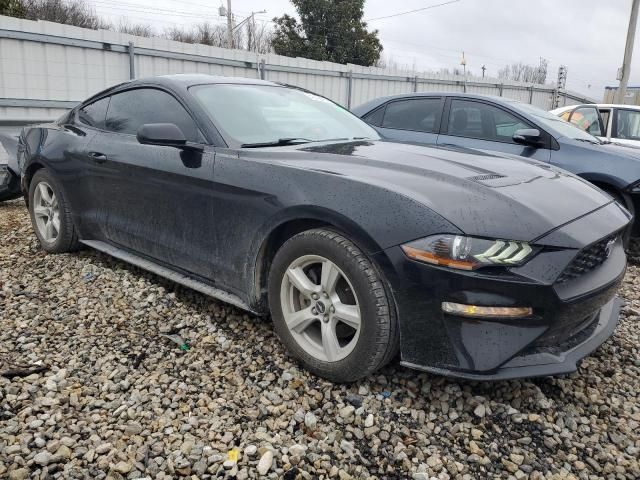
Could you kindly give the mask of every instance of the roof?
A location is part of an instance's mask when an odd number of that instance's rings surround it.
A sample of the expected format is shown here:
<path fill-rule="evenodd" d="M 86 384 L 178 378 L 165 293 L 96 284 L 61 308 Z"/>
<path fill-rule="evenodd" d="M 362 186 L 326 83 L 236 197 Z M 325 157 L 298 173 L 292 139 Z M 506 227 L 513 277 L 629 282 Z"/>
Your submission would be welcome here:
<path fill-rule="evenodd" d="M 578 107 L 589 106 L 594 106 L 598 108 L 618 108 L 634 110 L 640 110 L 640 105 L 620 104 L 602 104 L 600 103 L 596 104 L 592 104 L 586 103 L 584 104 L 576 104 L 562 107 L 552 110 L 552 113 L 561 113 L 570 110 L 572 110 Z"/>
<path fill-rule="evenodd" d="M 270 85 L 277 85 L 273 82 L 257 79 L 240 77 L 218 76 L 203 74 L 175 74 L 171 75 L 166 75 L 136 79 L 132 83 L 138 82 L 143 83 L 155 82 L 162 83 L 168 82 L 185 86 L 189 86 L 201 84 L 247 84 Z"/>
<path fill-rule="evenodd" d="M 498 104 L 509 105 L 512 109 L 515 104 L 523 103 L 522 102 L 504 97 L 482 94 L 451 92 L 441 92 L 435 91 L 433 92 L 420 92 L 400 94 L 376 98 L 376 99 L 366 102 L 352 109 L 352 112 L 360 116 L 372 110 L 378 106 L 391 100 L 405 98 L 411 98 L 433 96 L 452 96 L 473 99 L 486 100 L 488 99 Z"/>
<path fill-rule="evenodd" d="M 628 89 L 640 89 L 640 84 L 636 84 L 632 85 L 628 85 L 627 88 Z M 617 85 L 613 86 L 605 86 L 605 90 L 616 90 L 620 87 Z"/>
<path fill-rule="evenodd" d="M 213 84 L 233 84 L 256 85 L 268 85 L 275 86 L 280 84 L 268 81 L 257 79 L 238 77 L 216 76 L 204 74 L 174 74 L 168 75 L 147 77 L 126 81 L 112 86 L 99 92 L 84 100 L 81 104 L 85 104 L 99 97 L 138 85 L 157 85 L 180 90 L 185 90 L 194 85 Z"/>

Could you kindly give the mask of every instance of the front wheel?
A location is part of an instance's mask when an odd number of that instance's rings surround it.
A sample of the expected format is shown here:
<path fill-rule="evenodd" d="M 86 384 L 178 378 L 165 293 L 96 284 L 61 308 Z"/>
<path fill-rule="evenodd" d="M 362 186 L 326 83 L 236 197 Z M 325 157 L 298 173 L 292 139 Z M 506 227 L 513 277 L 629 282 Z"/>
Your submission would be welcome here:
<path fill-rule="evenodd" d="M 67 252 L 77 249 L 79 245 L 75 227 L 73 223 L 69 206 L 58 183 L 50 173 L 42 169 L 36 172 L 31 180 L 29 188 L 29 208 L 32 225 L 39 241 L 43 249 L 51 253 L 60 253 Z"/>
<path fill-rule="evenodd" d="M 629 247 L 630 240 L 634 229 L 634 225 L 638 220 L 636 217 L 636 213 L 633 208 L 633 204 L 627 202 L 623 195 L 618 191 L 611 188 L 604 188 L 603 190 L 613 198 L 617 202 L 622 206 L 628 210 L 634 217 L 631 224 L 627 228 L 623 233 L 622 237 L 623 239 L 623 244 L 625 248 Z"/>
<path fill-rule="evenodd" d="M 369 260 L 350 240 L 331 230 L 317 229 L 301 233 L 288 240 L 276 254 L 269 276 L 269 301 L 276 332 L 291 354 L 309 370 L 318 375 L 337 382 L 353 381 L 368 375 L 380 368 L 393 358 L 398 348 L 398 332 L 393 304 L 384 281 Z"/>

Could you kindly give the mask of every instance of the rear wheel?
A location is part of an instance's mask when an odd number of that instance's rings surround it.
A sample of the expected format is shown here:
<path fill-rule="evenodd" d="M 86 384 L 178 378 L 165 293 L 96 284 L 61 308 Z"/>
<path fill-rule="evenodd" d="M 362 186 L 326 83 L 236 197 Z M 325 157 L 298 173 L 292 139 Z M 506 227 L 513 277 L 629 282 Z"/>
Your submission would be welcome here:
<path fill-rule="evenodd" d="M 370 374 L 392 359 L 398 348 L 398 335 L 394 309 L 384 281 L 371 263 L 351 241 L 339 234 L 330 230 L 318 229 L 301 233 L 288 240 L 276 254 L 269 276 L 269 300 L 276 332 L 291 354 L 302 362 L 306 368 L 316 374 L 337 382 L 353 381 Z"/>
<path fill-rule="evenodd" d="M 75 250 L 79 246 L 75 227 L 73 223 L 70 210 L 57 181 L 46 170 L 42 169 L 36 172 L 31 180 L 29 191 L 29 207 L 32 224 L 37 237 L 43 249 L 52 253 L 61 253 Z"/>

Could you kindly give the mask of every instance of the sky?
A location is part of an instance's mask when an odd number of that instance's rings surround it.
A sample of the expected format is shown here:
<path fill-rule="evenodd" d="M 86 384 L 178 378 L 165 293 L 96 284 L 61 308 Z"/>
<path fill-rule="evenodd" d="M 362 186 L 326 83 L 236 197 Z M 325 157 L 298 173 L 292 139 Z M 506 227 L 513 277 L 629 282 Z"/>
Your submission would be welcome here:
<path fill-rule="evenodd" d="M 481 66 L 486 66 L 486 76 L 496 77 L 499 69 L 508 64 L 520 62 L 537 65 L 541 56 L 549 60 L 548 82 L 555 82 L 559 65 L 567 66 L 567 88 L 601 101 L 605 85 L 617 85 L 616 75 L 622 61 L 632 0 L 396 0 L 365 0 L 365 17 L 370 29 L 377 29 L 384 48 L 384 58 L 404 68 L 414 68 L 418 71 L 435 71 L 459 67 L 463 51 L 470 73 L 481 76 Z M 115 23 L 125 18 L 131 23 L 145 23 L 160 31 L 175 26 L 195 25 L 205 20 L 215 23 L 225 23 L 225 18 L 219 16 L 218 10 L 225 0 L 86 0 L 99 15 Z M 295 16 L 295 9 L 289 0 L 232 0 L 232 10 L 238 22 L 255 11 L 267 10 L 255 17 L 268 25 L 272 19 L 285 13 Z M 630 84 L 640 83 L 640 39 L 631 66 Z M 447 2 L 451 3 L 408 14 L 379 19 L 378 18 Z"/>

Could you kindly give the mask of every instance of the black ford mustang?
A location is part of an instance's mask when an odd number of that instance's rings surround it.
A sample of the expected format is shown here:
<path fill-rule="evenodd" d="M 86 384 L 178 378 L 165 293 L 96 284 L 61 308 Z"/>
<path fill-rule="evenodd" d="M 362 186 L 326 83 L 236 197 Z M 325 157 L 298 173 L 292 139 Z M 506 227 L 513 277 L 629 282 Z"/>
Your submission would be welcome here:
<path fill-rule="evenodd" d="M 401 352 L 402 364 L 442 374 L 475 379 L 500 379 L 571 372 L 579 361 L 614 332 L 620 307 L 614 295 L 627 265 L 620 237 L 631 216 L 608 196 L 573 175 L 525 158 L 505 163 L 501 156 L 454 148 L 435 148 L 380 141 L 374 130 L 336 104 L 308 92 L 268 82 L 197 75 L 178 75 L 127 82 L 93 96 L 55 123 L 24 129 L 18 151 L 24 189 L 37 238 L 48 252 L 66 252 L 84 244 L 257 314 L 271 313 L 277 333 L 290 352 L 310 370 L 335 381 L 350 381 L 372 373 Z"/>

